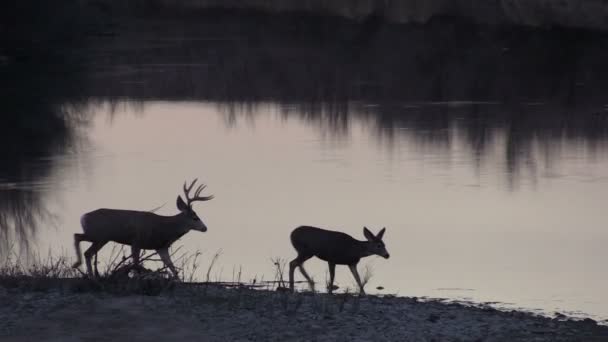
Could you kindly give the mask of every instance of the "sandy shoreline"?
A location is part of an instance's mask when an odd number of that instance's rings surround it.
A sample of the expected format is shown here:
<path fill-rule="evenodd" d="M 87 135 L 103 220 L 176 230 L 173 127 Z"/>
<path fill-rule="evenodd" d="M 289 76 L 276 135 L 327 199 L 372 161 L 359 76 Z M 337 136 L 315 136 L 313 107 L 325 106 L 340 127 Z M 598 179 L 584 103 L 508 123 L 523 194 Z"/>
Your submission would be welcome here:
<path fill-rule="evenodd" d="M 516 311 L 509 312 L 438 301 L 421 301 L 416 298 L 338 295 L 302 293 L 292 294 L 282 292 L 245 289 L 230 289 L 214 286 L 178 286 L 154 296 L 135 294 L 120 295 L 97 291 L 77 291 L 58 288 L 35 291 L 12 288 L 8 289 L 0 286 L 0 341 L 148 341 L 152 338 L 165 341 L 405 341 L 608 341 L 608 327 L 599 325 L 593 320 L 574 320 L 564 317 L 549 318 Z"/>

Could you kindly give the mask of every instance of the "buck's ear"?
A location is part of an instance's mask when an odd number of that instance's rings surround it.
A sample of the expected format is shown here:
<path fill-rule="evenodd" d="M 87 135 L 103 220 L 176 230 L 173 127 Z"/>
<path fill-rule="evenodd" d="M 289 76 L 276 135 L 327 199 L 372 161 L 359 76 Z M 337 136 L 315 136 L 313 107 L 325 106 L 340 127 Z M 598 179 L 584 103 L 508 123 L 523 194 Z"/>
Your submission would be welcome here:
<path fill-rule="evenodd" d="M 384 234 L 386 230 L 386 229 L 387 228 L 383 227 L 376 236 L 376 237 L 378 240 L 382 240 Z"/>
<path fill-rule="evenodd" d="M 179 211 L 182 212 L 186 211 L 188 210 L 188 206 L 178 194 L 178 196 L 176 201 L 176 205 Z"/>
<path fill-rule="evenodd" d="M 373 233 L 366 228 L 368 227 L 364 227 L 363 231 L 364 235 L 367 240 L 371 241 L 375 240 L 375 237 Z"/>

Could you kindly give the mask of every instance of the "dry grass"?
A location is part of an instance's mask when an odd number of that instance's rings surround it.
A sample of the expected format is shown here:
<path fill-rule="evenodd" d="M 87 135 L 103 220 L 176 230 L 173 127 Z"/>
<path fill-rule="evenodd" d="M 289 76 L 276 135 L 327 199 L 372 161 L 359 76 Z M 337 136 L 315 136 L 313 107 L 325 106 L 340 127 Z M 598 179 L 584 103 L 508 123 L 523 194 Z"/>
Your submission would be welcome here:
<path fill-rule="evenodd" d="M 80 270 L 72 268 L 70 258 L 63 256 L 54 256 L 50 253 L 45 257 L 37 255 L 24 260 L 16 254 L 10 254 L 0 266 L 0 286 L 7 288 L 38 291 L 42 291 L 59 288 L 64 290 L 83 291 L 102 291 L 120 294 L 138 293 L 143 294 L 157 294 L 174 287 L 175 281 L 165 267 L 152 271 L 140 265 L 133 265 L 130 256 L 124 255 L 124 248 L 115 247 L 99 273 L 97 262 L 95 264 L 95 271 L 99 276 L 90 278 Z M 156 252 L 142 255 L 141 262 L 155 261 Z M 178 260 L 186 257 L 177 257 Z M 173 254 L 178 253 L 178 249 Z"/>
<path fill-rule="evenodd" d="M 281 291 L 285 286 L 283 275 L 285 263 L 279 258 L 273 261 L 277 267 L 274 281 L 260 284 L 241 284 L 242 270 L 239 266 L 233 270 L 233 282 L 200 282 L 190 281 L 180 282 L 172 277 L 162 268 L 158 270 L 139 269 L 135 270 L 125 256 L 121 255 L 109 260 L 100 271 L 100 277 L 92 279 L 72 268 L 69 258 L 46 258 L 47 262 L 37 262 L 30 267 L 20 265 L 15 259 L 5 262 L 0 269 L 0 286 L 11 292 L 49 291 L 65 293 L 100 292 L 107 295 L 128 296 L 133 294 L 154 296 L 161 295 L 169 295 L 172 301 L 187 307 L 194 303 L 210 305 L 222 310 L 227 309 L 236 313 L 242 310 L 259 310 L 280 315 L 296 316 L 313 313 L 319 317 L 329 318 L 342 313 L 353 313 L 359 311 L 359 297 L 351 295 L 349 291 L 342 294 L 332 295 L 309 292 L 297 292 Z M 198 252 L 192 255 L 187 255 L 182 258 L 182 269 L 189 269 L 192 273 L 185 273 L 184 280 L 194 280 L 198 262 L 202 253 Z M 213 268 L 222 252 L 216 252 L 210 261 L 207 274 L 211 275 Z M 142 256 L 145 260 L 154 261 L 154 253 Z"/>
<path fill-rule="evenodd" d="M 90 278 L 80 270 L 71 268 L 71 258 L 47 256 L 43 258 L 38 256 L 33 263 L 23 265 L 17 255 L 7 259 L 0 267 L 0 286 L 12 291 L 51 291 L 56 290 L 68 292 L 102 292 L 120 296 L 133 294 L 154 295 L 173 293 L 172 298 L 179 302 L 181 297 L 199 300 L 215 305 L 226 306 L 232 310 L 259 308 L 263 307 L 288 315 L 295 315 L 303 311 L 312 311 L 325 318 L 345 311 L 352 312 L 359 310 L 359 298 L 346 289 L 346 293 L 331 295 L 305 291 L 293 293 L 287 291 L 285 273 L 287 262 L 280 258 L 271 258 L 275 273 L 271 281 L 259 281 L 255 279 L 250 283 L 242 283 L 243 270 L 241 266 L 232 268 L 232 282 L 212 281 L 212 275 L 223 251 L 219 250 L 212 255 L 204 276 L 207 281 L 201 282 L 197 281 L 202 253 L 198 251 L 192 254 L 182 252 L 180 247 L 171 252 L 176 265 L 180 265 L 180 279 L 175 279 L 164 266 L 154 270 L 143 267 L 158 261 L 156 253 L 144 253 L 140 258 L 142 265 L 134 266 L 124 247 L 116 246 L 100 264 L 98 277 Z"/>
<path fill-rule="evenodd" d="M 33 256 L 29 264 L 22 264 L 18 255 L 10 253 L 0 267 L 0 284 L 8 288 L 21 288 L 29 290 L 42 290 L 54 285 L 58 279 L 68 279 L 76 277 L 79 275 L 78 271 L 72 268 L 68 259 L 64 257 L 54 257 L 50 254 L 44 258 L 39 255 Z"/>

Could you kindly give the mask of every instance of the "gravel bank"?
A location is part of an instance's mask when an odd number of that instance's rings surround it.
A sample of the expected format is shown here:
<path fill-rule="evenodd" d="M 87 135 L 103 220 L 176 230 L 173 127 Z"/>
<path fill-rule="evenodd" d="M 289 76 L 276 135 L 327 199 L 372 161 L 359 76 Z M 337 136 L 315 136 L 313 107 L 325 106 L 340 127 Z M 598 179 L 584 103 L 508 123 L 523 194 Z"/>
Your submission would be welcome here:
<path fill-rule="evenodd" d="M 308 293 L 292 294 L 270 291 L 257 291 L 246 289 L 228 289 L 214 286 L 202 287 L 181 286 L 156 296 L 111 294 L 102 292 L 78 292 L 56 289 L 37 292 L 0 287 L 0 341 L 148 341 L 152 339 L 163 341 L 412 341 L 608 341 L 608 327 L 598 325 L 594 320 L 574 321 L 562 316 L 553 319 L 516 311 L 504 312 L 489 308 L 479 308 L 436 301 L 421 301 L 415 298 L 338 295 L 312 294 Z"/>

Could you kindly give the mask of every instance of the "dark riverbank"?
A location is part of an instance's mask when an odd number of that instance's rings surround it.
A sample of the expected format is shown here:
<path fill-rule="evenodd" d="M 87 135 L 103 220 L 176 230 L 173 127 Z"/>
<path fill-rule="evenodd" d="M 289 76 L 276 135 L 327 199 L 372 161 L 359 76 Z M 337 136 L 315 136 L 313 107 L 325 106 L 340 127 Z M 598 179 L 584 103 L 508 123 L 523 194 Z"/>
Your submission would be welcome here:
<path fill-rule="evenodd" d="M 118 341 L 146 341 L 152 338 L 161 340 L 184 341 L 203 338 L 207 341 L 404 341 L 605 341 L 608 337 L 608 328 L 588 319 L 577 322 L 557 313 L 553 318 L 514 311 L 505 312 L 486 307 L 476 307 L 433 300 L 386 296 L 381 297 L 371 296 L 361 298 L 356 296 L 301 293 L 297 294 L 264 290 L 252 290 L 244 288 L 226 288 L 215 286 L 191 286 L 180 284 L 153 296 L 133 294 L 111 294 L 106 292 L 77 290 L 57 280 L 52 286 L 40 291 L 0 287 L 0 338 L 4 341 L 51 341 L 100 339 Z"/>
<path fill-rule="evenodd" d="M 232 10 L 252 10 L 283 14 L 296 13 L 305 13 L 315 15 L 327 15 L 357 20 L 363 20 L 372 16 L 394 23 L 426 23 L 438 17 L 454 17 L 474 23 L 498 26 L 521 26 L 547 28 L 556 27 L 605 31 L 608 27 L 608 5 L 603 0 L 587 0 L 583 2 L 575 0 L 559 1 L 529 0 L 408 0 L 375 0 L 337 1 L 307 0 L 303 1 L 267 0 L 156 0 L 150 1 L 134 0 L 119 2 L 108 0 L 77 1 L 77 3 L 91 5 L 104 12 L 113 13 L 140 13 L 144 11 L 175 12 L 188 12 L 218 8 Z"/>
<path fill-rule="evenodd" d="M 439 21 L 457 21 L 471 25 L 479 25 L 499 30 L 521 28 L 568 31 L 607 32 L 608 5 L 600 0 L 589 0 L 581 4 L 575 1 L 553 2 L 538 0 L 479 1 L 471 0 L 438 0 L 428 1 L 412 0 L 390 1 L 368 0 L 327 2 L 318 0 L 296 1 L 265 1 L 253 0 L 241 1 L 187 0 L 171 1 L 161 0 L 147 1 L 135 0 L 120 2 L 105 0 L 67 0 L 57 4 L 39 0 L 16 1 L 0 4 L 0 67 L 12 61 L 47 60 L 52 57 L 62 57 L 57 46 L 82 45 L 91 37 L 111 37 L 122 27 L 133 21 L 174 17 L 182 20 L 209 21 L 208 13 L 245 15 L 250 18 L 269 16 L 269 21 L 294 20 L 309 20 L 309 24 L 316 25 L 314 18 L 326 18 L 321 21 L 339 24 L 343 20 L 374 27 L 377 23 L 422 25 Z M 316 29 L 332 28 L 325 25 Z"/>

